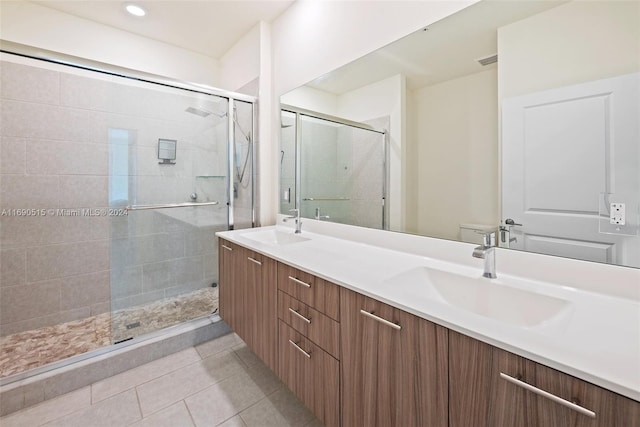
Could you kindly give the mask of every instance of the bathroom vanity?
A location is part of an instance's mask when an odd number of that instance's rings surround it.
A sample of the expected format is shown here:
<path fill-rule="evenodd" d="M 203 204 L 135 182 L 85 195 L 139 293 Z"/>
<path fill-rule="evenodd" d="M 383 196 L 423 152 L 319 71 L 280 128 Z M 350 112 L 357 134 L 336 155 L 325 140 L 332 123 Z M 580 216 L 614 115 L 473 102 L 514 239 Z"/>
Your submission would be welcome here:
<path fill-rule="evenodd" d="M 291 228 L 278 226 L 218 233 L 220 249 L 220 315 L 326 426 L 498 426 L 640 426 L 640 355 L 638 271 L 624 268 L 619 278 L 631 289 L 606 285 L 599 294 L 589 282 L 584 287 L 542 281 L 539 277 L 520 277 L 512 274 L 513 267 L 500 268 L 502 260 L 517 265 L 520 254 L 498 252 L 498 278 L 483 279 L 481 263 L 470 256 L 474 245 L 324 223 L 312 232 L 293 233 Z M 554 271 L 554 261 L 544 257 L 546 268 Z"/>

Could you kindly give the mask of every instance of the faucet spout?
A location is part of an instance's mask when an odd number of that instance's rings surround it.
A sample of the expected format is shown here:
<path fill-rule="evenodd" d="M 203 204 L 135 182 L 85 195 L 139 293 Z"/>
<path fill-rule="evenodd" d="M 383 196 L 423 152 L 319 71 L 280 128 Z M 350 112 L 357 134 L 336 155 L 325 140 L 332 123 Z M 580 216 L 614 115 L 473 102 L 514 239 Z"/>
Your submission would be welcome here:
<path fill-rule="evenodd" d="M 491 233 L 484 234 L 484 243 L 473 250 L 472 256 L 476 258 L 484 259 L 484 266 L 483 277 L 490 278 L 496 278 L 495 259 L 495 247 L 491 246 Z"/>
<path fill-rule="evenodd" d="M 290 212 L 295 212 L 296 214 L 297 215 L 292 215 L 287 217 L 283 219 L 283 222 L 287 222 L 287 219 L 295 219 L 295 225 L 296 225 L 294 234 L 301 234 L 301 229 L 302 223 L 300 213 L 300 209 L 291 209 Z"/>
<path fill-rule="evenodd" d="M 330 216 L 328 215 L 321 215 L 320 213 L 320 209 L 318 206 L 315 210 L 315 219 L 318 220 L 326 219 L 330 219 Z"/>

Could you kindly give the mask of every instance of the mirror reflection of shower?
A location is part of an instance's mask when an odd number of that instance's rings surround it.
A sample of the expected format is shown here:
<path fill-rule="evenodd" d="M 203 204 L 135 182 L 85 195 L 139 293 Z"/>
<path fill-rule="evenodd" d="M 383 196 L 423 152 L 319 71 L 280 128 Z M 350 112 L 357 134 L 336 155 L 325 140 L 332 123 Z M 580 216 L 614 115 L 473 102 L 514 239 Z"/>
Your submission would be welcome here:
<path fill-rule="evenodd" d="M 291 209 L 296 208 L 296 133 L 297 131 L 295 114 L 285 111 L 281 111 L 280 150 L 280 175 L 279 202 L 280 212 L 287 212 Z"/>

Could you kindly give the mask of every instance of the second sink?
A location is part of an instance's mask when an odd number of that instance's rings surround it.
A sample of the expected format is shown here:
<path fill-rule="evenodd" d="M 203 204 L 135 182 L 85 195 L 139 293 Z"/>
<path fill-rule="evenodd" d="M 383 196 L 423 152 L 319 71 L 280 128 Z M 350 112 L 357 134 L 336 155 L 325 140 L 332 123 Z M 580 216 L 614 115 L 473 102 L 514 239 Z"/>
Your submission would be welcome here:
<path fill-rule="evenodd" d="M 417 267 L 387 279 L 386 283 L 395 286 L 410 287 L 411 291 L 416 293 L 416 297 L 424 297 L 506 323 L 516 326 L 531 328 L 540 325 L 557 316 L 569 307 L 569 302 L 559 298 L 503 284 L 494 279 L 488 279 L 481 277 L 471 277 L 452 273 L 427 267 Z"/>

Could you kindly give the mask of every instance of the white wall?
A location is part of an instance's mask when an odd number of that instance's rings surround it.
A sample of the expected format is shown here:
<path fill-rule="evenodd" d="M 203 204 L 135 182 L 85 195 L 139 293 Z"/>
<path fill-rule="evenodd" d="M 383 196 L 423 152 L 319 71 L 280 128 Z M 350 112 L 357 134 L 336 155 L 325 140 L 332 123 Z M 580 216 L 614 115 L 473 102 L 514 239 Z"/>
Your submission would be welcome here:
<path fill-rule="evenodd" d="M 508 97 L 635 72 L 640 70 L 640 1 L 573 1 L 498 29 L 498 51 L 499 89 L 500 99 Z"/>
<path fill-rule="evenodd" d="M 5 40 L 132 69 L 184 81 L 218 86 L 218 64 L 215 59 L 165 43 L 140 36 L 92 21 L 64 13 L 31 2 L 0 2 L 0 38 Z"/>
<path fill-rule="evenodd" d="M 419 89 L 413 95 L 415 115 L 413 144 L 418 144 L 412 151 L 418 155 L 417 168 L 408 171 L 407 176 L 418 177 L 418 187 L 408 197 L 418 199 L 417 226 L 410 225 L 410 229 L 414 229 L 420 234 L 449 239 L 459 239 L 459 223 L 473 223 L 495 225 L 499 223 L 498 196 L 497 76 L 496 68 Z"/>
<path fill-rule="evenodd" d="M 335 94 L 320 90 L 307 86 L 301 86 L 290 91 L 280 97 L 280 101 L 281 103 L 313 111 L 335 116 L 338 116 L 338 96 Z"/>
<path fill-rule="evenodd" d="M 260 75 L 260 49 L 261 23 L 259 23 L 239 40 L 220 58 L 220 76 L 218 85 L 216 86 L 228 90 L 245 93 L 241 89 L 246 88 L 249 83 L 255 81 Z M 248 94 L 255 96 L 255 93 Z"/>

